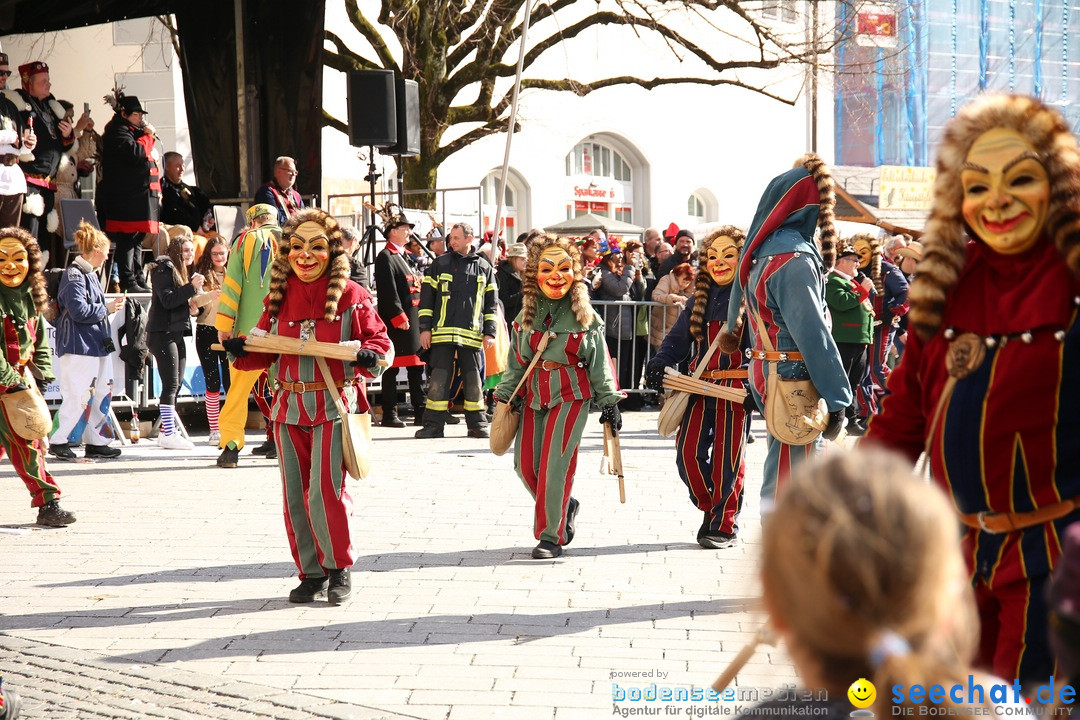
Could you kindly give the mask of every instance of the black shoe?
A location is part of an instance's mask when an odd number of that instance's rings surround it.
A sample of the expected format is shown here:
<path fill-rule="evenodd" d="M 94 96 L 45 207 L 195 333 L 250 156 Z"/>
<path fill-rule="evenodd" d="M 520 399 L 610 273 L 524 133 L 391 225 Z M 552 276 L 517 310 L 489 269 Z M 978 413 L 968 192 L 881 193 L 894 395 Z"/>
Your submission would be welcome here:
<path fill-rule="evenodd" d="M 866 433 L 868 420 L 860 417 L 849 421 L 846 427 L 846 434 L 853 437 L 861 437 Z"/>
<path fill-rule="evenodd" d="M 711 514 L 707 511 L 705 511 L 703 521 L 697 533 L 697 540 L 699 541 L 709 533 L 711 521 Z"/>
<path fill-rule="evenodd" d="M 477 428 L 472 428 L 468 429 L 467 436 L 471 438 L 488 438 L 490 437 L 488 429 L 484 427 L 479 427 Z"/>
<path fill-rule="evenodd" d="M 538 544 L 532 551 L 531 556 L 535 559 L 552 559 L 561 556 L 563 551 L 561 546 L 544 540 L 541 540 Z"/>
<path fill-rule="evenodd" d="M 251 454 L 256 455 L 269 455 L 272 453 L 276 459 L 276 447 L 274 442 L 272 439 L 268 439 L 260 445 L 252 449 Z"/>
<path fill-rule="evenodd" d="M 445 424 L 454 425 L 460 424 L 461 420 L 460 418 L 449 413 L 448 412 L 446 417 Z"/>
<path fill-rule="evenodd" d="M 424 424 L 424 407 L 414 407 L 413 425 L 421 428 Z"/>
<path fill-rule="evenodd" d="M 223 468 L 236 468 L 238 465 L 238 457 L 239 451 L 234 448 L 225 447 L 222 451 L 217 460 L 217 466 Z"/>
<path fill-rule="evenodd" d="M 722 549 L 732 547 L 738 544 L 738 540 L 735 534 L 720 533 L 713 535 L 704 535 L 698 538 L 698 542 L 701 547 L 708 549 Z"/>
<path fill-rule="evenodd" d="M 413 436 L 419 439 L 444 438 L 444 430 L 442 425 L 426 424 Z"/>
<path fill-rule="evenodd" d="M 565 544 L 570 544 L 575 536 L 576 526 L 576 517 L 580 508 L 580 504 L 576 499 L 571 497 L 568 504 L 567 516 L 565 528 Z"/>
<path fill-rule="evenodd" d="M 350 598 L 351 594 L 351 574 L 349 568 L 337 570 L 329 570 L 329 586 L 327 592 L 327 596 L 329 604 L 334 605 L 339 605 Z"/>
<path fill-rule="evenodd" d="M 61 460 L 68 461 L 75 460 L 77 457 L 71 449 L 69 444 L 65 443 L 54 443 L 49 446 L 49 454 Z"/>
<path fill-rule="evenodd" d="M 38 513 L 36 523 L 40 525 L 52 527 L 61 527 L 69 525 L 75 522 L 76 518 L 74 514 L 61 508 L 55 499 L 41 506 Z"/>
<path fill-rule="evenodd" d="M 263 458 L 273 460 L 278 458 L 278 455 L 275 444 L 271 443 L 269 450 L 263 454 Z"/>
<path fill-rule="evenodd" d="M 312 602 L 323 592 L 327 589 L 328 579 L 325 575 L 321 577 L 311 577 L 303 579 L 298 586 L 291 591 L 288 598 L 290 603 L 308 603 Z"/>
<path fill-rule="evenodd" d="M 406 423 L 400 419 L 400 417 L 395 413 L 388 413 L 384 412 L 381 420 L 380 425 L 384 427 L 401 428 L 406 427 Z"/>
<path fill-rule="evenodd" d="M 754 434 L 750 433 L 747 437 L 747 443 L 750 444 L 756 442 L 756 438 Z"/>
<path fill-rule="evenodd" d="M 124 290 L 124 292 L 131 293 L 151 293 L 151 289 L 144 285 L 136 282 L 128 285 Z"/>
<path fill-rule="evenodd" d="M 121 449 L 107 445 L 98 445 L 86 444 L 84 456 L 87 458 L 115 458 L 121 455 Z"/>

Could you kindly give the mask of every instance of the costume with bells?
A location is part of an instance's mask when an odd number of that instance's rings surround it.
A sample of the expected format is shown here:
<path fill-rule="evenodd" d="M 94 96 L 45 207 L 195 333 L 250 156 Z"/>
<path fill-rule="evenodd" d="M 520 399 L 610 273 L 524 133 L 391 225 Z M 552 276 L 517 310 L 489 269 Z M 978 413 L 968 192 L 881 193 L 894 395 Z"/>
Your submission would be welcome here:
<path fill-rule="evenodd" d="M 718 549 L 734 545 L 738 531 L 737 518 L 742 505 L 745 470 L 744 449 L 749 430 L 746 410 L 742 404 L 694 393 L 690 398 L 676 436 L 676 464 L 680 477 L 689 490 L 691 500 L 705 515 L 696 539 L 703 548 Z M 680 365 L 692 353 L 689 369 L 693 372 L 700 365 L 727 317 L 739 249 L 745 240 L 743 232 L 731 225 L 712 232 L 702 243 L 693 299 L 680 314 L 649 364 L 646 373 L 646 383 L 651 389 L 662 391 L 665 368 Z M 706 382 L 742 390 L 746 386 L 747 373 L 741 347 L 733 353 L 713 352 L 701 377 Z"/>
<path fill-rule="evenodd" d="M 819 156 L 809 153 L 798 160 L 793 168 L 772 180 L 761 199 L 740 258 L 727 316 L 728 329 L 737 329 L 722 339 L 720 349 L 730 353 L 739 349 L 739 316 L 744 302 L 753 358 L 749 362 L 750 388 L 759 408 L 766 407 L 766 382 L 774 363 L 759 357 L 770 348 L 781 355 L 775 365 L 780 378 L 810 379 L 831 413 L 828 433 L 834 438 L 843 420 L 841 411 L 851 403 L 852 396 L 840 357 L 826 320 L 825 273 L 833 264 L 835 252 L 835 229 L 833 223 L 834 194 L 831 175 Z M 813 449 L 822 443 L 821 437 L 807 445 L 790 445 L 769 434 L 761 497 L 770 501 L 794 465 L 806 459 Z M 814 240 L 815 228 L 821 231 L 821 250 Z M 765 341 L 759 336 L 763 328 L 768 335 Z"/>
<path fill-rule="evenodd" d="M 979 662 L 1000 677 L 1045 682 L 1055 666 L 1047 642 L 1047 609 L 1042 587 L 1060 557 L 1064 527 L 1080 519 L 1076 506 L 1080 495 L 1080 325 L 1080 152 L 1069 127 L 1056 111 L 1027 96 L 989 95 L 967 106 L 947 125 L 938 156 L 933 208 L 922 239 L 924 253 L 910 289 L 909 340 L 900 364 L 892 373 L 881 413 L 871 421 L 865 441 L 880 443 L 905 453 L 913 462 L 925 451 L 934 480 L 949 492 L 966 527 L 963 544 L 979 607 L 982 637 Z"/>
<path fill-rule="evenodd" d="M 622 427 L 617 404 L 625 395 L 617 389 L 605 343 L 603 322 L 590 306 L 578 249 L 567 239 L 544 236 L 531 242 L 523 285 L 523 310 L 514 322 L 508 366 L 494 395 L 498 401 L 506 403 L 531 362 L 544 335 L 555 332 L 523 387 L 524 398 L 517 397 L 514 404 L 521 403 L 522 414 L 515 441 L 514 468 L 535 500 L 534 535 L 540 542 L 533 551 L 534 559 L 557 557 L 573 538 L 578 503 L 571 495 L 578 450 L 592 402 L 601 409 L 601 419 L 617 431 Z"/>
<path fill-rule="evenodd" d="M 284 497 L 285 524 L 292 554 L 302 583 L 290 596 L 292 602 L 309 602 L 328 585 L 330 602 L 345 600 L 351 588 L 347 571 L 357 559 L 348 524 L 352 502 L 346 487 L 342 445 L 342 421 L 330 392 L 337 392 L 349 412 L 369 412 L 363 379 L 376 377 L 383 371 L 379 363 L 393 361 L 393 348 L 368 292 L 349 279 L 350 265 L 341 243 L 341 230 L 332 216 L 316 208 L 297 211 L 284 226 L 277 256 L 273 263 L 266 307 L 255 327 L 267 334 L 293 338 L 310 338 L 321 342 L 353 344 L 359 349 L 354 363 L 325 358 L 336 387 L 328 390 L 315 357 L 287 354 L 245 353 L 242 336 L 225 341 L 224 345 L 238 356 L 234 364 L 239 370 L 255 372 L 270 368 L 275 389 L 270 417 L 278 450 Z"/>
<path fill-rule="evenodd" d="M 47 304 L 40 249 L 28 232 L 19 228 L 0 229 L 0 317 L 4 339 L 4 352 L 0 354 L 0 392 L 9 393 L 25 390 L 28 384 L 35 382 L 25 369 L 31 362 L 43 381 L 53 381 L 50 350 L 41 313 Z M 5 453 L 10 457 L 13 467 L 31 494 L 31 506 L 39 509 L 37 523 L 59 527 L 75 522 L 74 514 L 60 508 L 57 499 L 62 493 L 45 466 L 44 440 L 27 440 L 16 432 L 15 428 L 23 424 L 23 420 L 8 414 L 14 410 L 0 403 L 0 457 Z M 48 418 L 33 418 L 37 422 L 45 424 L 42 435 L 48 431 Z"/>

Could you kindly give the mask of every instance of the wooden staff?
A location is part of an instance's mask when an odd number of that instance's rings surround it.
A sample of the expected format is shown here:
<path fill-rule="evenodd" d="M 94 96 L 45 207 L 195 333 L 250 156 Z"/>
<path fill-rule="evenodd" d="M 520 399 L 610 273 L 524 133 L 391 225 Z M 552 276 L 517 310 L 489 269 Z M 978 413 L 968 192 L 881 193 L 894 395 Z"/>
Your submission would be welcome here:
<path fill-rule="evenodd" d="M 758 644 L 775 645 L 776 639 L 770 624 L 766 623 L 757 632 L 751 642 L 742 648 L 736 657 L 712 684 L 712 688 L 718 692 L 722 692 L 734 679 L 737 674 L 752 656 Z"/>
<path fill-rule="evenodd" d="M 617 475 L 619 488 L 620 502 L 626 504 L 626 498 L 623 469 L 621 455 L 621 446 L 617 434 L 611 428 L 609 423 L 603 423 L 604 431 L 604 457 L 606 461 L 606 473 L 613 475 Z"/>
<path fill-rule="evenodd" d="M 713 397 L 740 404 L 745 400 L 747 394 L 745 390 L 720 385 L 681 374 L 673 371 L 665 377 L 663 383 L 664 388 Z"/>
<path fill-rule="evenodd" d="M 289 354 L 316 357 L 330 358 L 348 362 L 356 359 L 357 347 L 333 343 L 272 335 L 252 335 L 245 337 L 244 349 L 249 352 L 255 352 L 275 354 Z M 210 349 L 224 351 L 225 349 L 220 343 L 214 343 Z M 379 360 L 377 366 L 389 366 L 385 360 Z"/>

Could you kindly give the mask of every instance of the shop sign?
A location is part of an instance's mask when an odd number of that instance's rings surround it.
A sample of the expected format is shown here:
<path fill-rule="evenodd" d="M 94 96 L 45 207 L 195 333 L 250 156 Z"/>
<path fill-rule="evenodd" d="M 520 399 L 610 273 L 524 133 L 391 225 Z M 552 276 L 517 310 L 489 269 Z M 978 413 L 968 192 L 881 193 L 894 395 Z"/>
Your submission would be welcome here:
<path fill-rule="evenodd" d="M 895 5 L 872 3 L 863 3 L 857 13 L 855 38 L 858 45 L 868 47 L 895 48 L 898 44 L 897 10 Z"/>
<path fill-rule="evenodd" d="M 933 197 L 933 186 L 937 171 L 931 167 L 881 166 L 879 188 L 878 207 L 883 210 L 889 209 L 900 210 L 923 210 L 930 209 Z"/>

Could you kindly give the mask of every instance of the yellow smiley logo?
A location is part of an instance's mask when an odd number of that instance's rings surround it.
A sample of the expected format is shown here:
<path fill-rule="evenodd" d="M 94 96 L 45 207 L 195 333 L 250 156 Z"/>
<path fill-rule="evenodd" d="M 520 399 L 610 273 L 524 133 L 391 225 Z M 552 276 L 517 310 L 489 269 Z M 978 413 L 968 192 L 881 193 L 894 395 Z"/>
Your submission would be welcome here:
<path fill-rule="evenodd" d="M 870 707 L 874 702 L 876 698 L 876 688 L 871 682 L 864 678 L 860 678 L 849 686 L 847 696 L 854 707 L 862 709 Z"/>

